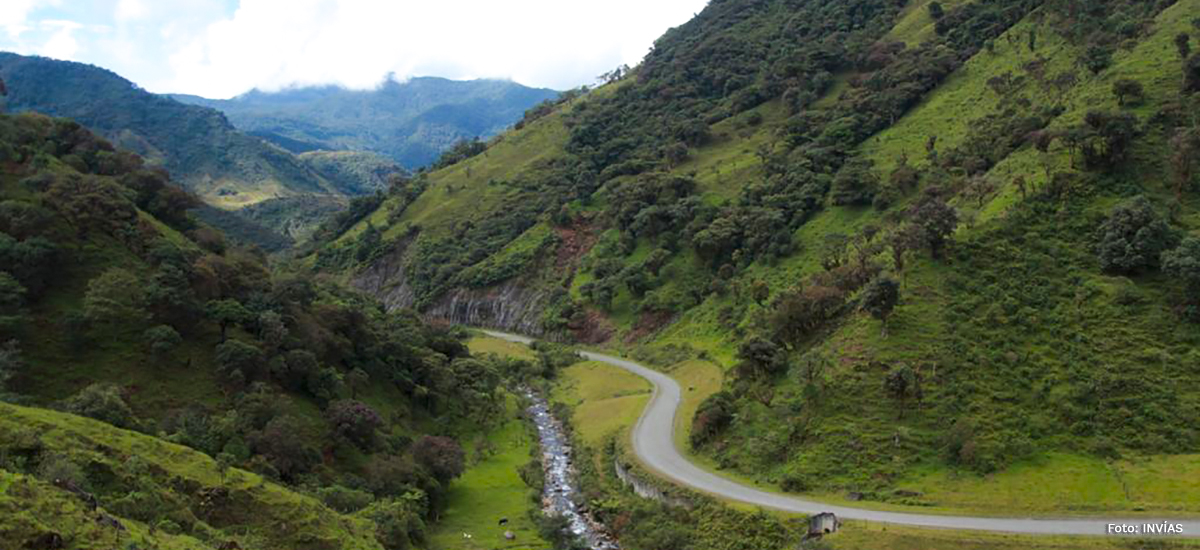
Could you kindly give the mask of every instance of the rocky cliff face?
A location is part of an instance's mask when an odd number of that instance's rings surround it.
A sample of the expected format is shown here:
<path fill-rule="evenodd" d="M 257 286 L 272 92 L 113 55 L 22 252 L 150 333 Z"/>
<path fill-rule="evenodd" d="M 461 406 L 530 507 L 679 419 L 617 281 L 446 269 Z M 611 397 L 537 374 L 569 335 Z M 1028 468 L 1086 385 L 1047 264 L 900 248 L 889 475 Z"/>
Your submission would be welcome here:
<path fill-rule="evenodd" d="M 548 337 L 541 323 L 544 302 L 548 297 L 546 292 L 527 288 L 514 279 L 495 286 L 481 289 L 454 289 L 422 312 L 424 317 L 463 325 L 500 330 L 539 337 Z M 354 277 L 353 286 L 380 299 L 389 310 L 412 308 L 416 299 L 414 290 L 407 280 L 406 267 L 409 257 L 405 242 L 388 255 Z"/>

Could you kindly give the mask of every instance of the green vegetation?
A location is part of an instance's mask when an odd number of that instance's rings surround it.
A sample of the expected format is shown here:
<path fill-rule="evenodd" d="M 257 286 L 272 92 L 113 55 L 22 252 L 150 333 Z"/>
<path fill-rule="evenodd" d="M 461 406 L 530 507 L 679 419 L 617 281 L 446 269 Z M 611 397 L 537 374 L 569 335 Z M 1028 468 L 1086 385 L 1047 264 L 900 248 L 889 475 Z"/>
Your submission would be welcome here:
<path fill-rule="evenodd" d="M 430 547 L 480 550 L 515 548 L 534 550 L 551 547 L 542 538 L 534 518 L 542 513 L 539 507 L 540 495 L 531 496 L 531 489 L 523 480 L 520 473 L 536 452 L 538 440 L 525 421 L 514 415 L 516 407 L 510 406 L 508 419 L 485 436 L 474 440 L 468 450 L 474 461 L 461 478 L 454 483 L 447 495 L 447 506 L 430 537 Z M 509 530 L 516 536 L 511 542 L 503 536 Z M 501 525 L 500 519 L 509 520 Z"/>
<path fill-rule="evenodd" d="M 407 548 L 423 542 L 447 505 L 447 494 L 468 464 L 461 442 L 509 425 L 496 417 L 510 406 L 501 387 L 501 375 L 511 372 L 506 361 L 471 356 L 459 331 L 429 326 L 410 313 L 387 314 L 378 304 L 331 281 L 279 266 L 270 270 L 263 253 L 228 243 L 223 235 L 186 214 L 190 199 L 157 170 L 67 120 L 27 114 L 0 117 L 0 230 L 0 351 L 0 378 L 6 399 L 63 411 L 9 407 L 0 418 L 0 471 L 20 488 L 49 482 L 81 507 L 101 507 L 141 543 L 184 544 L 192 538 L 214 547 L 234 538 L 245 548 Z M 21 517 L 3 525 L 22 545 L 44 535 L 74 540 L 86 533 L 69 507 L 46 523 L 31 524 Z M 57 493 L 39 501 L 21 488 L 13 505 L 43 506 L 63 499 Z"/>
<path fill-rule="evenodd" d="M 318 495 L 330 505 L 374 522 L 376 539 L 392 547 L 421 542 L 426 524 L 446 512 L 459 536 L 493 509 L 455 494 L 450 480 L 463 473 L 466 487 L 494 491 L 495 510 L 518 511 L 520 448 L 499 446 L 518 434 L 501 379 L 553 389 L 572 426 L 588 506 L 631 548 L 766 548 L 793 545 L 798 525 L 792 518 L 742 512 L 695 495 L 691 512 L 635 498 L 615 479 L 616 461 L 647 477 L 629 457 L 625 434 L 647 397 L 644 383 L 545 343 L 521 359 L 471 356 L 456 330 L 424 325 L 412 314 L 389 314 L 337 285 L 335 278 L 377 290 L 391 305 L 463 316 L 482 295 L 503 313 L 541 309 L 540 327 L 499 314 L 495 320 L 555 338 L 619 347 L 681 379 L 687 388 L 678 442 L 712 468 L 768 488 L 886 507 L 986 513 L 1196 513 L 1199 437 L 1194 421 L 1200 408 L 1200 253 L 1198 204 L 1200 55 L 1191 47 L 1200 0 L 911 0 L 725 0 L 663 36 L 641 65 L 606 74 L 606 84 L 532 107 L 514 130 L 485 141 L 461 140 L 429 172 L 386 180 L 388 189 L 357 198 L 315 229 L 289 223 L 288 211 L 333 206 L 269 187 L 221 200 L 258 202 L 257 225 L 308 239 L 297 265 L 268 269 L 260 254 L 234 246 L 185 214 L 190 202 L 157 173 L 68 123 L 29 116 L 1 119 L 0 240 L 0 330 L 5 338 L 0 377 L 29 402 L 71 410 L 174 439 Z M 868 525 L 828 542 L 832 547 L 1027 547 L 1029 538 L 878 530 Z M 1104 547 L 1111 542 L 1045 539 L 1049 547 Z M 372 174 L 371 161 L 355 157 L 338 174 Z M 508 346 L 476 339 L 474 348 L 512 355 Z M 486 440 L 498 451 L 466 468 Z"/>
<path fill-rule="evenodd" d="M 1195 456 L 1200 444 L 1189 421 L 1200 404 L 1192 364 L 1196 340 L 1195 151 L 1190 38 L 1199 4 L 1180 1 L 1006 2 L 982 0 L 907 3 L 722 2 L 664 36 L 643 64 L 578 97 L 531 111 L 528 122 L 428 177 L 426 191 L 414 201 L 389 199 L 336 239 L 345 248 L 371 230 L 379 230 L 389 267 L 404 266 L 382 286 L 406 284 L 418 309 L 441 305 L 446 292 L 474 286 L 457 273 L 495 272 L 486 285 L 513 282 L 538 291 L 546 312 L 541 329 L 560 338 L 684 346 L 725 370 L 723 388 L 706 388 L 682 423 L 704 463 L 769 487 L 841 497 L 853 492 L 887 505 L 918 505 L 999 513 L 1005 510 L 1152 511 L 1187 509 L 1187 496 L 1161 498 L 1155 488 L 1186 472 L 1138 466 Z M 1118 499 L 1076 489 L 1102 472 L 1140 480 Z M 929 479 L 958 480 L 981 500 L 935 489 Z M 516 251 L 535 249 L 531 230 L 557 235 L 527 262 Z M 375 261 L 348 267 L 352 279 Z"/>
<path fill-rule="evenodd" d="M 142 545 L 159 541 L 168 548 L 210 548 L 232 540 L 256 547 L 286 549 L 381 548 L 368 521 L 337 513 L 319 502 L 241 470 L 228 470 L 203 453 L 148 436 L 122 430 L 93 420 L 55 412 L 0 404 L 0 447 L 4 460 L 0 467 L 4 490 L 0 505 L 20 513 L 4 514 L 0 529 L 7 541 L 25 544 L 56 534 L 73 547 L 90 548 L 119 542 Z M 88 509 L 91 498 L 100 504 L 100 517 L 111 517 L 120 523 L 109 526 L 90 518 L 98 514 Z M 14 472 L 36 472 L 43 481 Z M 50 511 L 45 515 L 32 512 L 40 508 Z"/>

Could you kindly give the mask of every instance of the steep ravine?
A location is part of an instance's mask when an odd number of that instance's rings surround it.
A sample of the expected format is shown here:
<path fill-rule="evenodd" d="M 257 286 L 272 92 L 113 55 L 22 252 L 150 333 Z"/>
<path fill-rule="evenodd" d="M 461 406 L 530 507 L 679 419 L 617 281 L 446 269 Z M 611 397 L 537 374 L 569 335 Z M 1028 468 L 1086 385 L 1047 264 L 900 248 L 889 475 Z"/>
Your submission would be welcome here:
<path fill-rule="evenodd" d="M 525 287 L 515 278 L 498 285 L 479 289 L 454 288 L 420 313 L 429 320 L 440 320 L 462 325 L 494 329 L 542 337 L 549 337 L 542 325 L 543 305 L 548 296 L 546 292 Z M 413 308 L 416 301 L 416 294 L 408 280 L 406 269 L 409 258 L 406 246 L 402 245 L 353 277 L 351 285 L 376 297 L 390 310 Z"/>

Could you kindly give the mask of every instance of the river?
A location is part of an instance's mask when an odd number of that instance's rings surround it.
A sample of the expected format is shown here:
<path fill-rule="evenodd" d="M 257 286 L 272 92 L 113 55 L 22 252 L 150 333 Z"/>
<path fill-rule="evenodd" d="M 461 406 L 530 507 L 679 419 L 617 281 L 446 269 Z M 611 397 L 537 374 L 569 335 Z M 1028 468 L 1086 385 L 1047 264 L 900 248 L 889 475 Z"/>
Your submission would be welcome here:
<path fill-rule="evenodd" d="M 550 515 L 564 516 L 568 519 L 571 532 L 585 542 L 591 550 L 615 550 L 621 548 L 586 511 L 582 510 L 577 502 L 579 493 L 575 470 L 572 464 L 572 449 L 561 422 L 552 415 L 545 398 L 526 388 L 524 393 L 531 403 L 527 409 L 537 428 L 545 477 L 542 503 L 544 512 Z"/>

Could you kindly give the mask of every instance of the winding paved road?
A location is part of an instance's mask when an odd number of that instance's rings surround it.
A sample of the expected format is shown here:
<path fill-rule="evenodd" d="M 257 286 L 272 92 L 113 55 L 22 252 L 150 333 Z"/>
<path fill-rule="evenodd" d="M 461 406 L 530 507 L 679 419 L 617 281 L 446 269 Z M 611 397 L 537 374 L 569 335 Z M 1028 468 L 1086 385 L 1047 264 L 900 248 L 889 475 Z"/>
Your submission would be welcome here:
<path fill-rule="evenodd" d="M 1081 535 L 1107 535 L 1110 524 L 1135 526 L 1141 530 L 1145 524 L 1168 524 L 1182 527 L 1182 537 L 1200 537 L 1200 520 L 1190 519 L 1136 518 L 1014 518 L 957 516 L 880 511 L 824 504 L 815 501 L 759 490 L 716 475 L 697 466 L 685 458 L 673 444 L 674 419 L 681 400 L 681 391 L 677 382 L 665 374 L 617 357 L 585 351 L 579 353 L 588 359 L 606 363 L 622 368 L 646 379 L 654 386 L 654 395 L 641 416 L 633 432 L 634 451 L 644 464 L 661 476 L 688 487 L 721 497 L 774 509 L 805 514 L 831 512 L 844 519 L 853 519 L 936 528 L 1036 534 Z M 533 340 L 523 336 L 485 330 L 491 336 L 518 343 L 529 344 Z M 1168 534 L 1150 536 L 1180 536 Z"/>

